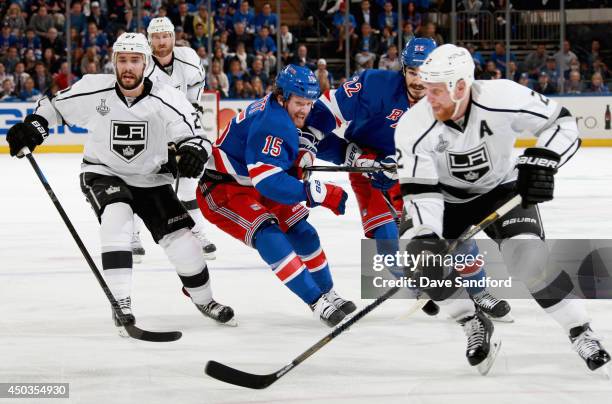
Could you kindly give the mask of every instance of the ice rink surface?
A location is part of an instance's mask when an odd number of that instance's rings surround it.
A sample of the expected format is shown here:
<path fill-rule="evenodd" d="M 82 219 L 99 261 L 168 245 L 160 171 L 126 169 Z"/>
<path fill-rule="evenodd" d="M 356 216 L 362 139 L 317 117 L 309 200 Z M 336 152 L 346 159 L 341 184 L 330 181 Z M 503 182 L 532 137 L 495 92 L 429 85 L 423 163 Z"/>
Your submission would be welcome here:
<path fill-rule="evenodd" d="M 216 299 L 235 308 L 239 325 L 236 329 L 219 326 L 204 318 L 180 292 L 180 281 L 159 247 L 147 236 L 144 240 L 148 256 L 134 271 L 133 307 L 140 326 L 150 330 L 183 330 L 183 339 L 172 343 L 153 343 L 119 338 L 110 318 L 109 304 L 27 161 L 0 155 L 1 190 L 0 204 L 0 382 L 70 382 L 70 399 L 51 402 L 92 403 L 326 403 L 524 403 L 612 403 L 612 382 L 588 372 L 559 327 L 532 301 L 512 301 L 515 324 L 496 324 L 496 332 L 504 343 L 491 373 L 484 378 L 469 366 L 464 356 L 465 338 L 460 327 L 441 316 L 430 318 L 419 312 L 406 319 L 398 319 L 413 303 L 407 300 L 390 300 L 267 390 L 253 391 L 217 382 L 204 374 L 204 365 L 210 358 L 255 373 L 274 372 L 330 331 L 312 317 L 310 310 L 283 286 L 253 251 L 211 226 L 207 234 L 218 246 L 218 258 L 209 264 Z M 583 149 L 559 172 L 555 200 L 541 208 L 548 238 L 612 238 L 612 149 Z M 359 255 L 361 227 L 354 197 L 351 193 L 345 217 L 336 217 L 323 207 L 312 210 L 311 221 L 319 232 L 333 272 L 337 290 L 363 307 L 368 301 L 359 301 Z M 98 225 L 78 186 L 80 155 L 36 155 L 41 167 L 89 249 L 99 263 Z M 603 338 L 608 350 L 612 349 L 612 301 L 588 301 L 594 330 Z M 326 176 L 348 187 L 346 176 L 333 174 Z"/>

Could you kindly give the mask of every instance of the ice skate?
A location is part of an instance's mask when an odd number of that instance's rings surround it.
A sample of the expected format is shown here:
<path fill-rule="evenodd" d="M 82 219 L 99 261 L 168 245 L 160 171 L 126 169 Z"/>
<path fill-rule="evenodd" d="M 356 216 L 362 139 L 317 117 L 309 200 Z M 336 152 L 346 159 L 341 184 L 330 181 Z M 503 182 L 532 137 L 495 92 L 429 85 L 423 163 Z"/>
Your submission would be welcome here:
<path fill-rule="evenodd" d="M 200 230 L 201 231 L 192 231 L 194 235 L 198 240 L 202 246 L 202 248 L 206 260 L 216 260 L 216 252 L 217 248 L 205 235 L 204 231 Z"/>
<path fill-rule="evenodd" d="M 490 319 L 483 313 L 477 309 L 476 313 L 472 316 L 463 319 L 459 321 L 462 326 L 467 337 L 467 343 L 466 356 L 471 366 L 476 366 L 480 374 L 484 376 L 489 372 L 495 360 L 501 346 L 501 341 L 492 339 L 494 327 Z"/>
<path fill-rule="evenodd" d="M 356 305 L 351 301 L 345 299 L 339 296 L 333 288 L 329 292 L 324 295 L 327 300 L 334 305 L 334 307 L 342 311 L 346 315 L 350 314 L 356 310 Z"/>
<path fill-rule="evenodd" d="M 498 299 L 494 296 L 490 294 L 487 290 L 484 290 L 471 297 L 477 307 L 478 307 L 494 321 L 505 322 L 510 323 L 514 322 L 514 319 L 510 313 L 511 308 L 508 302 L 504 300 Z"/>
<path fill-rule="evenodd" d="M 127 298 L 117 300 L 119 307 L 123 313 L 127 325 L 135 325 L 135 318 L 131 310 L 131 297 L 125 297 Z M 116 314 L 114 310 L 112 310 L 112 316 L 114 323 L 118 330 L 119 335 L 122 337 L 129 337 L 129 335 L 125 329 L 124 324 L 120 321 Z"/>
<path fill-rule="evenodd" d="M 219 303 L 214 300 L 212 300 L 205 304 L 200 304 L 194 303 L 198 310 L 207 317 L 211 318 L 220 324 L 234 327 L 238 325 L 234 317 L 234 312 L 232 308 Z"/>
<path fill-rule="evenodd" d="M 570 335 L 569 337 L 573 348 L 585 362 L 587 366 L 591 371 L 595 371 L 599 369 L 603 372 L 606 377 L 610 377 L 609 370 L 609 366 L 603 366 L 610 362 L 610 355 L 603 347 L 600 342 L 600 338 L 595 335 L 588 324 L 588 323 L 581 326 L 575 327 L 570 330 Z"/>
<path fill-rule="evenodd" d="M 333 327 L 339 324 L 346 316 L 344 312 L 338 309 L 330 302 L 326 298 L 323 294 L 316 302 L 309 306 L 313 312 L 315 317 L 320 319 L 323 323 L 330 327 Z"/>

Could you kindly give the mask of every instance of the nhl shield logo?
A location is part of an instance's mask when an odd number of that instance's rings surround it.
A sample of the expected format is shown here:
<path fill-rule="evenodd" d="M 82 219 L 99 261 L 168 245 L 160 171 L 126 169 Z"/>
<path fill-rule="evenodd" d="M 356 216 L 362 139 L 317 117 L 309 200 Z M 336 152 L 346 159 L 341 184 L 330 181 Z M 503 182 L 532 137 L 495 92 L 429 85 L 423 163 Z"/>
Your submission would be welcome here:
<path fill-rule="evenodd" d="M 107 115 L 110 111 L 110 106 L 109 108 L 106 104 L 106 99 L 101 99 L 100 101 L 100 105 L 97 106 L 96 109 L 99 114 L 103 116 Z"/>
<path fill-rule="evenodd" d="M 124 161 L 128 163 L 131 162 L 146 151 L 147 145 L 148 123 L 139 121 L 111 121 L 111 150 Z"/>
<path fill-rule="evenodd" d="M 491 162 L 486 144 L 484 143 L 473 149 L 462 153 L 447 152 L 447 161 L 450 173 L 452 176 L 460 181 L 472 184 L 484 177 L 491 169 Z"/>

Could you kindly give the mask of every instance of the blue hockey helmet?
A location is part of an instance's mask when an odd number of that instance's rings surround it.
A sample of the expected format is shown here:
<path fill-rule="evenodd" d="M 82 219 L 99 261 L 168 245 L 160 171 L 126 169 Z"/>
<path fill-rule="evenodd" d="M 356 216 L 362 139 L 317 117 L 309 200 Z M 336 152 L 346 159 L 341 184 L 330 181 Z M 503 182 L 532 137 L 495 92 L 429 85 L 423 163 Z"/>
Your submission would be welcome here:
<path fill-rule="evenodd" d="M 318 81 L 316 77 L 312 71 L 306 67 L 290 64 L 278 73 L 276 80 L 276 88 L 281 89 L 284 98 L 288 99 L 292 94 L 312 100 L 316 100 L 320 94 L 320 89 Z"/>
<path fill-rule="evenodd" d="M 402 52 L 401 58 L 402 70 L 411 67 L 411 68 L 418 67 L 426 60 L 429 55 L 437 46 L 436 42 L 430 38 L 413 38 L 407 43 Z"/>

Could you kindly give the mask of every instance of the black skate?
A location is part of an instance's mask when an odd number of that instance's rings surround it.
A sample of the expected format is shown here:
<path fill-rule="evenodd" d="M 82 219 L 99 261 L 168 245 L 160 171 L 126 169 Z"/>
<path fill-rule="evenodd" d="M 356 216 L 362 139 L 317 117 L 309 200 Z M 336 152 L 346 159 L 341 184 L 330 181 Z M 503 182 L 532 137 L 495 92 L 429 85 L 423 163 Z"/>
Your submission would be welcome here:
<path fill-rule="evenodd" d="M 219 303 L 212 299 L 209 303 L 205 304 L 199 304 L 195 303 L 195 305 L 200 312 L 206 316 L 216 321 L 217 323 L 229 326 L 237 326 L 237 322 L 234 318 L 234 312 L 232 308 L 228 306 L 223 305 Z"/>
<path fill-rule="evenodd" d="M 328 301 L 333 304 L 334 307 L 342 311 L 346 315 L 350 314 L 356 310 L 356 305 L 351 301 L 345 299 L 341 297 L 336 293 L 334 289 L 331 289 L 325 296 Z"/>
<path fill-rule="evenodd" d="M 316 317 L 317 317 L 325 324 L 330 327 L 333 327 L 339 324 L 346 316 L 344 312 L 338 309 L 330 302 L 326 298 L 324 294 L 316 302 L 310 305 L 310 307 Z"/>
<path fill-rule="evenodd" d="M 581 326 L 575 327 L 571 329 L 569 338 L 572 343 L 573 348 L 585 362 L 590 370 L 594 371 L 600 368 L 610 361 L 610 355 L 602 346 L 599 338 L 595 336 L 588 323 Z"/>
<path fill-rule="evenodd" d="M 512 323 L 514 320 L 510 313 L 511 308 L 508 302 L 504 300 L 498 299 L 485 290 L 471 297 L 478 308 L 483 312 L 489 316 L 492 320 L 502 322 Z"/>
<path fill-rule="evenodd" d="M 487 375 L 494 362 L 502 342 L 498 340 L 492 341 L 494 327 L 490 319 L 478 309 L 474 315 L 463 319 L 458 322 L 462 325 L 467 338 L 467 343 L 466 356 L 471 366 L 477 366 L 478 370 L 481 375 Z"/>
<path fill-rule="evenodd" d="M 125 329 L 124 325 L 135 325 L 135 318 L 131 310 L 131 297 L 126 298 L 117 300 L 119 307 L 123 313 L 123 322 L 120 321 L 116 314 L 114 310 L 112 310 L 112 316 L 115 326 L 118 327 L 118 332 L 121 337 L 129 337 L 129 335 Z"/>

